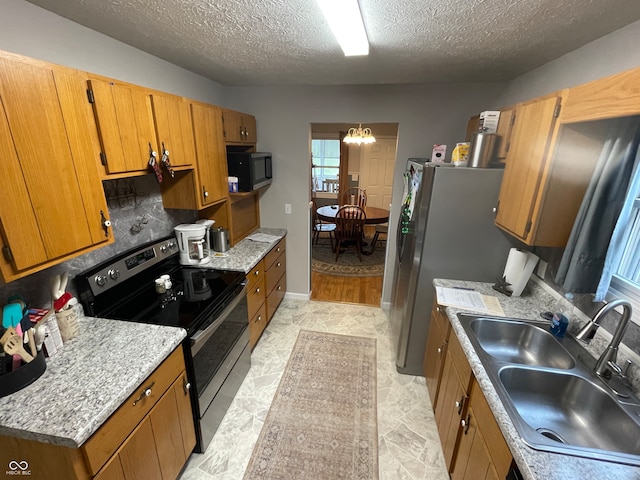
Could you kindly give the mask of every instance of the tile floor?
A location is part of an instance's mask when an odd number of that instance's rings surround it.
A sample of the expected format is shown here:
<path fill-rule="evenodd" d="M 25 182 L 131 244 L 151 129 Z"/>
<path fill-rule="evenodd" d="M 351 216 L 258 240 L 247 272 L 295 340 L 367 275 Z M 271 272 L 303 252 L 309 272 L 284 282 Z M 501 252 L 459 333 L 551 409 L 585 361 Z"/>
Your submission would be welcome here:
<path fill-rule="evenodd" d="M 398 334 L 390 325 L 387 315 L 380 308 L 364 306 L 312 301 L 284 300 L 252 354 L 252 367 L 206 452 L 192 455 L 180 480 L 241 480 L 299 330 L 304 329 L 373 337 L 377 338 L 378 391 L 379 480 L 448 479 L 433 415 L 423 378 L 397 374 L 395 366 L 395 340 Z"/>

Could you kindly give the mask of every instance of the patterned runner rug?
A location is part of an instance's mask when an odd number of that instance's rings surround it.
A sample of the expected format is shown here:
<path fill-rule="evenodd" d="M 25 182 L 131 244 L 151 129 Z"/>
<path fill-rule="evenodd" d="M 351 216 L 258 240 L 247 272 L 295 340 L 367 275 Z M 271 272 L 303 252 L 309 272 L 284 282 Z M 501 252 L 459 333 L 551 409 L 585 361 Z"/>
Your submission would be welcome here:
<path fill-rule="evenodd" d="M 296 480 L 332 480 L 345 479 L 378 480 L 376 389 L 376 339 L 301 330 L 279 385 L 243 479 Z"/>

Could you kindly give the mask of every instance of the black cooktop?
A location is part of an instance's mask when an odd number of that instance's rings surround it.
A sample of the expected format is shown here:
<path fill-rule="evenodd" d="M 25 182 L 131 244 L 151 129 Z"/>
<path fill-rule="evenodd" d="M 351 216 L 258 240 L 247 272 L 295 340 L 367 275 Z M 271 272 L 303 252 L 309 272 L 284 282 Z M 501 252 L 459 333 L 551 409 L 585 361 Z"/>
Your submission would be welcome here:
<path fill-rule="evenodd" d="M 95 278 L 94 272 L 103 271 L 111 260 L 93 268 L 77 277 L 80 299 L 88 315 L 97 317 L 171 326 L 183 327 L 190 333 L 207 326 L 208 321 L 216 317 L 242 288 L 245 277 L 244 272 L 222 271 L 199 267 L 181 266 L 178 261 L 178 255 L 174 254 L 122 281 L 116 281 L 105 291 L 94 294 L 88 284 Z M 170 275 L 172 288 L 161 294 L 156 292 L 155 279 L 163 275 Z"/>

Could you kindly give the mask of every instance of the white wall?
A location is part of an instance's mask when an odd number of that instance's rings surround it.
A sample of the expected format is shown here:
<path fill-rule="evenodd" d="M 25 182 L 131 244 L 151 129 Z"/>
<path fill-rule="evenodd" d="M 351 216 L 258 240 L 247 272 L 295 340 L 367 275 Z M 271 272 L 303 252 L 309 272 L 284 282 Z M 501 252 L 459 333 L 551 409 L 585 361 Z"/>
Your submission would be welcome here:
<path fill-rule="evenodd" d="M 309 243 L 309 223 L 310 127 L 311 123 L 375 123 L 398 123 L 398 140 L 397 163 L 394 176 L 394 192 L 390 231 L 395 231 L 402 190 L 402 175 L 408 157 L 430 157 L 434 142 L 452 146 L 464 140 L 467 122 L 470 116 L 494 104 L 505 85 L 499 84 L 435 84 L 431 85 L 289 87 L 236 87 L 227 89 L 229 102 L 237 109 L 255 114 L 257 118 L 258 149 L 272 152 L 274 156 L 274 181 L 260 200 L 261 222 L 263 226 L 284 228 L 288 229 L 287 250 L 287 292 L 306 295 L 309 291 L 310 263 Z M 391 302 L 391 292 L 393 256 L 388 254 L 384 283 L 383 302 Z M 391 234 L 387 252 L 395 252 L 395 238 Z M 292 214 L 287 216 L 284 212 L 284 203 L 292 204 Z"/>
<path fill-rule="evenodd" d="M 222 104 L 223 98 L 221 85 L 120 42 L 75 23 L 22 0 L 0 0 L 0 49 L 61 65 L 67 66 L 128 82 L 214 104 Z"/>
<path fill-rule="evenodd" d="M 553 92 L 565 88 L 583 84 L 597 79 L 640 66 L 640 20 L 588 44 L 515 79 L 509 83 L 497 106 L 504 106 Z"/>

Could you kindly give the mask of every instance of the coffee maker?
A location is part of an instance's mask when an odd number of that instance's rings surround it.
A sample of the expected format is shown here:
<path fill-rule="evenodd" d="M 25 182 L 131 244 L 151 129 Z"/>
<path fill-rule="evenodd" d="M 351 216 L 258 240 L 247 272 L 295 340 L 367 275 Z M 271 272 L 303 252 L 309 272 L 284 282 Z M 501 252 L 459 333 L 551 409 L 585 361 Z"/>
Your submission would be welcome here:
<path fill-rule="evenodd" d="M 180 252 L 179 257 L 179 261 L 181 265 L 203 265 L 210 262 L 210 249 L 208 235 L 207 236 L 208 229 L 206 225 L 198 224 L 181 224 L 174 227 L 176 237 Z"/>

